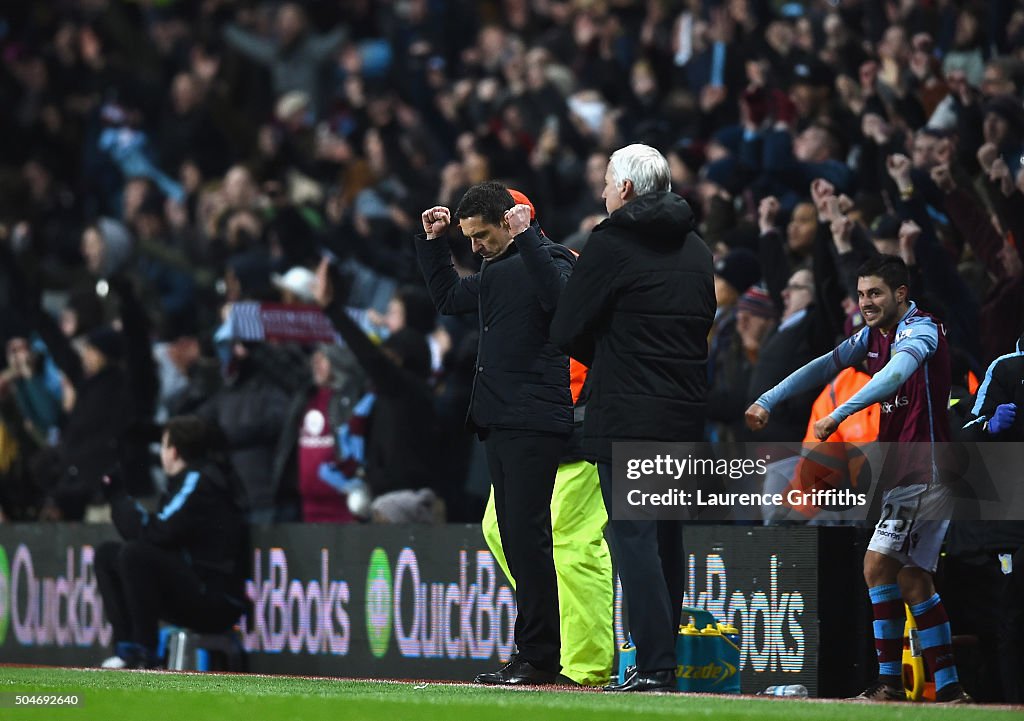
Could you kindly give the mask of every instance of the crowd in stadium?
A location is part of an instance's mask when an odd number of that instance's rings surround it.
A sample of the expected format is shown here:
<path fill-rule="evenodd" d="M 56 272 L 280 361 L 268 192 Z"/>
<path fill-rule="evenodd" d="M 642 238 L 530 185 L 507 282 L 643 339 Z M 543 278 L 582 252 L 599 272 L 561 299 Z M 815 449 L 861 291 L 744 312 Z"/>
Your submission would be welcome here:
<path fill-rule="evenodd" d="M 467 188 L 494 179 L 528 195 L 545 236 L 584 255 L 590 230 L 605 218 L 605 172 L 611 152 L 632 142 L 654 146 L 669 159 L 673 191 L 687 200 L 714 259 L 717 311 L 709 343 L 708 441 L 751 441 L 743 413 L 760 395 L 861 327 L 856 269 L 877 252 L 899 255 L 910 269 L 910 297 L 943 322 L 952 357 L 954 435 L 973 440 L 1022 440 L 1022 421 L 980 416 L 976 399 L 992 361 L 1017 351 L 1024 326 L 1024 9 L 1011 0 L 806 0 L 343 0 L 301 3 L 240 0 L 57 0 L 9 4 L 0 20 L 0 264 L 0 520 L 108 520 L 111 477 L 139 498 L 157 495 L 163 482 L 155 447 L 167 418 L 194 414 L 208 423 L 251 522 L 479 522 L 490 483 L 481 447 L 464 429 L 480 330 L 475 317 L 439 317 L 424 283 L 413 243 L 425 207 L 456 207 Z M 868 377 L 851 367 L 828 385 L 777 405 L 760 440 L 813 440 L 812 424 L 863 387 Z M 315 271 L 325 257 L 333 267 L 348 309 L 331 327 L 319 323 Z M 843 440 L 870 441 L 878 435 L 877 407 L 843 425 Z M 480 268 L 468 241 L 455 232 L 449 242 L 460 276 Z M 416 375 L 387 376 L 389 357 Z M 402 382 L 401 404 L 381 391 Z"/>

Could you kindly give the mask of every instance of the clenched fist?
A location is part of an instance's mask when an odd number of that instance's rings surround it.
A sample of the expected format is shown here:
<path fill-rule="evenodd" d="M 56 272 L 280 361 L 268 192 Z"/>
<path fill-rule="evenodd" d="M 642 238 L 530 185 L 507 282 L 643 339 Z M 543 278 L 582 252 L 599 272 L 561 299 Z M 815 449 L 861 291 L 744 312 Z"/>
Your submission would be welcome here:
<path fill-rule="evenodd" d="M 762 429 L 767 425 L 770 414 L 767 409 L 755 403 L 746 410 L 745 417 L 746 424 L 751 431 L 758 431 Z"/>
<path fill-rule="evenodd" d="M 508 224 L 512 235 L 514 237 L 525 231 L 530 226 L 531 214 L 530 206 L 523 204 L 517 204 L 507 211 L 503 217 Z"/>
<path fill-rule="evenodd" d="M 901 190 L 910 185 L 910 176 L 912 164 L 909 158 L 903 154 L 893 154 L 887 157 L 887 169 L 888 173 Z"/>
<path fill-rule="evenodd" d="M 990 173 L 993 162 L 1000 156 L 998 147 L 992 143 L 985 143 L 977 150 L 977 157 L 979 164 L 984 172 Z"/>
<path fill-rule="evenodd" d="M 820 441 L 825 441 L 838 429 L 839 423 L 831 416 L 826 416 L 814 423 L 813 431 L 816 438 Z"/>
<path fill-rule="evenodd" d="M 830 228 L 835 246 L 837 250 L 841 254 L 852 250 L 851 238 L 854 226 L 854 222 L 849 217 L 839 213 L 837 208 L 834 217 L 830 224 Z"/>
<path fill-rule="evenodd" d="M 922 230 L 918 224 L 912 220 L 908 220 L 901 223 L 898 233 L 898 238 L 901 244 L 908 243 L 913 244 L 921 234 Z"/>
<path fill-rule="evenodd" d="M 834 217 L 834 205 L 830 205 L 830 199 L 834 199 L 835 195 L 835 188 L 830 182 L 822 178 L 817 178 L 811 183 L 810 190 L 812 201 L 818 214 L 818 218 L 820 222 L 830 223 Z"/>
<path fill-rule="evenodd" d="M 451 222 L 451 214 L 448 208 L 441 206 L 436 206 L 424 211 L 421 215 L 422 225 L 428 239 L 433 239 L 438 237 L 446 232 Z"/>
<path fill-rule="evenodd" d="M 758 219 L 759 229 L 762 235 L 767 233 L 774 229 L 777 215 L 780 209 L 780 204 L 777 198 L 773 196 L 767 196 L 760 201 L 758 208 Z"/>

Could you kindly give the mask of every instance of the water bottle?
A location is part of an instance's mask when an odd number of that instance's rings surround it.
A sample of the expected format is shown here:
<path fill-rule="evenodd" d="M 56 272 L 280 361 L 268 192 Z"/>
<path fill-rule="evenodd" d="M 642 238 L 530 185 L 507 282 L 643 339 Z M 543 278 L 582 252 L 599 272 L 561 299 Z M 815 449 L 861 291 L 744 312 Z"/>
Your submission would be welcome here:
<path fill-rule="evenodd" d="M 770 686 L 760 695 L 764 695 L 780 697 L 801 698 L 808 698 L 808 691 L 806 687 L 799 684 L 793 685 L 782 685 Z"/>

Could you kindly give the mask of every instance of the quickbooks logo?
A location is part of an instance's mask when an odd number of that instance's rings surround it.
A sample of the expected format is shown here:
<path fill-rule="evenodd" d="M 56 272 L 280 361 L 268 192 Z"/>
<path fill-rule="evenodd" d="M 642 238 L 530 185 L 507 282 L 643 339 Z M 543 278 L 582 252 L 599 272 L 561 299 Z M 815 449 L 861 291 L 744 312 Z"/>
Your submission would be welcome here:
<path fill-rule="evenodd" d="M 0 545 L 0 646 L 5 642 L 10 616 L 10 609 L 12 601 L 10 591 L 10 576 L 8 558 L 4 548 Z"/>
<path fill-rule="evenodd" d="M 393 584 L 392 569 L 386 552 L 382 548 L 376 547 L 370 556 L 366 587 L 366 612 L 367 634 L 372 654 L 379 659 L 387 653 L 392 631 L 392 602 Z"/>

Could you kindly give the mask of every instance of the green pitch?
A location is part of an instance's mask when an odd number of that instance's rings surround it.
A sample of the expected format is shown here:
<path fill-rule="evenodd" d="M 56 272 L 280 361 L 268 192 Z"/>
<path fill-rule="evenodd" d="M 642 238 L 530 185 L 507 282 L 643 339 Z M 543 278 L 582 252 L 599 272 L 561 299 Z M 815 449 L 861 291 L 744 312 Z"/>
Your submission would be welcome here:
<path fill-rule="evenodd" d="M 393 720 L 495 721 L 513 719 L 545 720 L 628 721 L 632 719 L 695 719 L 769 721 L 835 720 L 866 721 L 913 721 L 917 719 L 980 719 L 998 721 L 1021 718 L 1021 711 L 980 707 L 941 707 L 907 704 L 865 705 L 843 702 L 678 695 L 612 695 L 591 691 L 510 690 L 427 682 L 418 683 L 319 679 L 246 675 L 196 674 L 0 667 L 0 693 L 74 693 L 85 699 L 82 708 L 1 708 L 0 719 L 15 721 L 22 719 L 169 721 L 342 721 L 350 719 Z"/>

